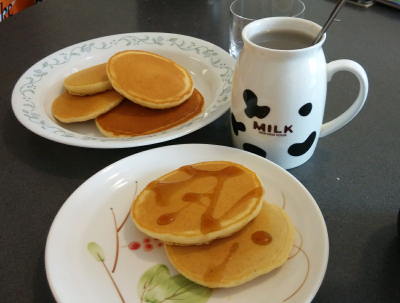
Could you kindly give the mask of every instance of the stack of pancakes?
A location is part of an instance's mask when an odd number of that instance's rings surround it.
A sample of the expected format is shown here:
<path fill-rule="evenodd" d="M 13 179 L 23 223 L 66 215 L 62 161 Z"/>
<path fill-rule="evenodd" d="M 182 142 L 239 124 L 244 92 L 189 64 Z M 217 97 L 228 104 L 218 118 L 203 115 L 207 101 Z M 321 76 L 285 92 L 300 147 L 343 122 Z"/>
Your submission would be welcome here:
<path fill-rule="evenodd" d="M 261 181 L 254 172 L 239 164 L 225 161 L 213 161 L 184 166 L 161 177 L 147 185 L 134 201 L 132 207 L 132 218 L 137 228 L 148 235 L 163 241 L 170 261 L 183 276 L 197 283 L 211 288 L 236 286 L 245 283 L 282 265 L 287 259 L 292 249 L 295 236 L 294 228 L 287 214 L 279 207 L 263 201 L 264 191 Z"/>
<path fill-rule="evenodd" d="M 91 67 L 68 76 L 64 81 L 64 85 L 67 91 L 54 100 L 52 107 L 52 111 L 55 118 L 64 123 L 80 122 L 94 119 L 99 130 L 107 137 L 128 137 L 145 135 L 166 130 L 186 122 L 201 113 L 205 102 L 199 91 L 195 89 L 191 76 L 184 68 L 173 61 L 158 55 L 149 52 L 132 50 L 118 53 L 111 57 L 106 63 Z"/>

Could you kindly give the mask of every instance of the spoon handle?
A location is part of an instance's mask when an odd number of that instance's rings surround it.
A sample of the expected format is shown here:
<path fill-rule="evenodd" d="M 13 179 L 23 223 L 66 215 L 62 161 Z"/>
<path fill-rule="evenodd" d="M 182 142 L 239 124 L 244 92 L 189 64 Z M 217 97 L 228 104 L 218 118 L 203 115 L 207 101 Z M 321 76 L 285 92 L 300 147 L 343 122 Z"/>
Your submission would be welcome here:
<path fill-rule="evenodd" d="M 338 13 L 341 7 L 342 7 L 346 0 L 339 0 L 332 12 L 329 18 L 322 29 L 321 30 L 318 34 L 314 41 L 313 40 L 313 45 L 317 44 L 319 42 L 323 35 L 326 31 Z"/>

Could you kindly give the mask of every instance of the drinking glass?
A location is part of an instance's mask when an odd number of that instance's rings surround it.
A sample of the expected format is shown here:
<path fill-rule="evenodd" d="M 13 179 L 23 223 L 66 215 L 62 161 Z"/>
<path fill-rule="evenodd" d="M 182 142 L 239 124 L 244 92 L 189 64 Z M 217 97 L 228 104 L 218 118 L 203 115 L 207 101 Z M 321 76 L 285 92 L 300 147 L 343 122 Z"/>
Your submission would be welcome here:
<path fill-rule="evenodd" d="M 305 6 L 303 2 L 299 0 L 235 0 L 230 7 L 230 46 L 229 51 L 231 56 L 235 59 L 237 58 L 243 46 L 242 31 L 245 26 L 253 21 L 269 17 L 285 16 L 292 17 L 303 18 L 304 14 Z"/>

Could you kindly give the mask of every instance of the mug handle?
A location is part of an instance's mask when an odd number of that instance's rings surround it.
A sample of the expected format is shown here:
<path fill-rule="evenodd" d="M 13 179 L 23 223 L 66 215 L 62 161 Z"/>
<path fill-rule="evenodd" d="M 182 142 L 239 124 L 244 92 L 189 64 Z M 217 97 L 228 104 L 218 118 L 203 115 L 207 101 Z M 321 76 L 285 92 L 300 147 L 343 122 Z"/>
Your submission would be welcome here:
<path fill-rule="evenodd" d="M 327 64 L 327 78 L 329 82 L 335 73 L 339 71 L 348 71 L 354 74 L 358 79 L 360 84 L 360 88 L 358 96 L 353 104 L 342 114 L 338 117 L 328 122 L 323 124 L 321 128 L 320 137 L 328 135 L 342 127 L 353 119 L 361 109 L 365 102 L 368 92 L 368 79 L 364 69 L 357 63 L 353 61 L 344 59 L 334 61 Z"/>

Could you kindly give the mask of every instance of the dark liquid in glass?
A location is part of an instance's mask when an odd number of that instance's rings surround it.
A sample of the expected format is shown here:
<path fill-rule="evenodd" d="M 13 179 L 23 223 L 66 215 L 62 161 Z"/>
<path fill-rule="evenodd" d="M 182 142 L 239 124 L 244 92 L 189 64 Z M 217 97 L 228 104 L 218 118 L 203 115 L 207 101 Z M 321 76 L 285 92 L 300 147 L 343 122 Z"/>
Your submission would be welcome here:
<path fill-rule="evenodd" d="M 264 32 L 256 35 L 251 38 L 250 41 L 262 47 L 267 48 L 279 50 L 293 50 L 305 48 L 311 46 L 315 37 L 303 32 L 298 31 L 286 30 L 273 30 L 271 31 Z"/>

